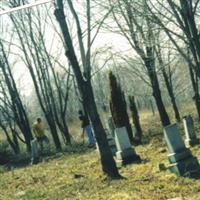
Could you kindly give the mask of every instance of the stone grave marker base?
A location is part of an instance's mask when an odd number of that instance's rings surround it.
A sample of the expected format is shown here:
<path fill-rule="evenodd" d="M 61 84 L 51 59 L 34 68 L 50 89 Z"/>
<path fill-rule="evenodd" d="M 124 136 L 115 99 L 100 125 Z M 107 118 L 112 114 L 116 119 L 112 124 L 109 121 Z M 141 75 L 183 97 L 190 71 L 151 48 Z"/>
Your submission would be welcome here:
<path fill-rule="evenodd" d="M 116 154 L 116 161 L 117 167 L 121 167 L 121 166 L 133 163 L 140 163 L 141 161 L 141 160 L 140 156 L 136 154 L 134 150 L 131 148 L 127 148 L 129 149 L 126 149 L 122 151 L 118 151 Z"/>
<path fill-rule="evenodd" d="M 192 155 L 191 151 L 189 149 L 185 148 L 184 151 L 183 151 L 176 153 L 172 153 L 168 154 L 168 159 L 170 163 L 175 163 L 181 160 L 186 159 L 189 157 L 193 156 Z"/>
<path fill-rule="evenodd" d="M 178 129 L 176 124 L 172 124 L 164 128 L 164 134 L 165 140 L 167 144 L 169 154 L 168 155 L 168 159 L 170 163 L 169 168 L 169 170 L 179 176 L 195 177 L 200 175 L 200 166 L 198 161 L 196 157 L 193 156 L 191 151 L 189 150 L 191 149 L 186 148 L 185 144 Z"/>
<path fill-rule="evenodd" d="M 120 128 L 116 128 L 115 131 L 115 140 L 117 149 L 116 156 L 116 162 L 118 167 L 122 167 L 120 166 L 128 164 L 132 163 L 136 163 L 141 162 L 141 160 L 140 156 L 137 155 L 134 149 L 131 145 L 126 128 L 127 127 L 122 127 Z"/>
<path fill-rule="evenodd" d="M 196 157 L 191 156 L 186 159 L 182 160 L 181 160 L 175 163 L 169 165 L 169 170 L 173 173 L 174 173 L 179 176 L 191 177 L 195 177 L 194 178 L 200 175 L 200 166 Z"/>

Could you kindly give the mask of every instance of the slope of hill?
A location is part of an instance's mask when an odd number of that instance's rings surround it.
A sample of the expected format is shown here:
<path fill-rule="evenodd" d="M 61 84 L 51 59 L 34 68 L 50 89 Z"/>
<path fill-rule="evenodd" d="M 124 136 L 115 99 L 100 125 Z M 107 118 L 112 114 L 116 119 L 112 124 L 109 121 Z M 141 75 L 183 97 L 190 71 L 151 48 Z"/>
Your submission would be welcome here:
<path fill-rule="evenodd" d="M 200 180 L 178 177 L 168 171 L 159 171 L 158 163 L 163 163 L 168 166 L 167 153 L 165 150 L 165 144 L 163 140 L 162 133 L 157 126 L 153 126 L 151 130 L 145 133 L 146 143 L 145 145 L 134 147 L 143 160 L 142 164 L 132 164 L 121 168 L 120 173 L 126 179 L 118 180 L 111 180 L 105 177 L 102 173 L 100 166 L 98 154 L 97 150 L 89 150 L 83 146 L 77 146 L 74 152 L 72 148 L 69 153 L 60 153 L 53 157 L 46 158 L 39 164 L 33 166 L 29 165 L 25 167 L 0 172 L 0 199 L 3 200 L 30 200 L 34 199 L 39 200 L 91 200 L 141 200 L 145 199 L 152 200 L 161 200 L 174 198 L 183 199 L 192 199 L 196 200 L 200 199 Z M 194 155 L 200 160 L 200 145 L 195 147 L 191 148 Z M 150 122 L 146 124 L 143 116 L 143 128 L 145 128 Z M 197 131 L 199 129 L 198 124 L 196 124 Z M 149 118 L 155 121 L 155 118 Z"/>

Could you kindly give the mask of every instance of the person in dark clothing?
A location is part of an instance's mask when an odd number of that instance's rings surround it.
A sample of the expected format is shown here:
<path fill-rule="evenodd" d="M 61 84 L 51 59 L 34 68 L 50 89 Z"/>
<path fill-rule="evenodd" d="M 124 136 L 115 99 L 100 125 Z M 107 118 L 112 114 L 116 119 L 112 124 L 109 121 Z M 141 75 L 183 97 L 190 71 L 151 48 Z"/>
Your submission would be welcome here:
<path fill-rule="evenodd" d="M 79 118 L 82 122 L 81 126 L 83 129 L 83 135 L 84 133 L 87 134 L 88 140 L 88 147 L 96 147 L 95 142 L 96 144 L 95 139 L 93 135 L 92 128 L 89 121 L 88 117 L 85 115 L 83 113 L 80 109 L 79 112 Z"/>

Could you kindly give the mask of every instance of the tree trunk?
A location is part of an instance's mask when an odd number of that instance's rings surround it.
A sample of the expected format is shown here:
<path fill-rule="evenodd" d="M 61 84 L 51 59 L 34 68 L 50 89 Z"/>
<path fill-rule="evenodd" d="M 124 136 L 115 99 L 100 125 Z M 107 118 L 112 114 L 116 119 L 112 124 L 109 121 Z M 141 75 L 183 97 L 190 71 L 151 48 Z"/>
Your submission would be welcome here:
<path fill-rule="evenodd" d="M 91 83 L 92 82 L 88 81 L 86 82 L 85 83 L 85 105 L 90 119 L 92 123 L 95 135 L 98 145 L 101 157 L 102 169 L 105 173 L 112 177 L 119 177 L 119 174 L 113 157 L 107 140 L 105 131 L 101 122 L 97 109 L 92 88 Z"/>
<path fill-rule="evenodd" d="M 136 130 L 136 134 L 135 137 L 136 143 L 141 144 L 142 142 L 142 131 L 139 118 L 138 111 L 136 105 L 134 96 L 130 97 L 129 96 L 130 106 L 130 110 L 131 108 L 133 122 L 135 126 Z"/>
<path fill-rule="evenodd" d="M 17 136 L 15 130 L 12 130 L 13 144 L 14 142 L 15 149 L 15 153 L 18 154 L 20 153 L 20 148 Z"/>
<path fill-rule="evenodd" d="M 20 129 L 25 139 L 27 147 L 27 151 L 30 152 L 31 150 L 31 145 L 30 143 L 33 137 L 32 134 L 29 122 L 26 111 L 19 95 L 19 93 L 14 79 L 10 68 L 10 64 L 9 63 L 5 52 L 2 43 L 0 43 L 2 50 L 4 61 L 5 62 L 4 64 L 1 60 L 0 65 L 0 66 L 2 70 L 7 88 L 11 99 L 12 104 L 12 108 L 16 122 Z"/>
<path fill-rule="evenodd" d="M 173 88 L 174 87 L 170 84 L 167 73 L 166 72 L 164 66 L 162 69 L 162 72 L 165 82 L 170 98 L 174 112 L 176 120 L 179 122 L 180 122 L 181 118 L 180 120 L 180 116 L 178 108 L 176 102 L 174 93 Z"/>
<path fill-rule="evenodd" d="M 122 90 L 120 85 L 117 80 L 115 75 L 110 71 L 109 74 L 110 95 L 110 108 L 113 120 L 114 123 L 116 128 L 126 127 L 130 142 L 133 143 L 134 141 L 133 135 L 132 128 L 130 124 L 129 118 L 127 110 L 127 106 L 125 96 L 123 91 Z"/>
<path fill-rule="evenodd" d="M 120 176 L 117 168 L 107 141 L 105 130 L 103 128 L 101 121 L 99 117 L 94 99 L 93 91 L 92 89 L 91 82 L 85 82 L 82 75 L 78 61 L 76 57 L 74 49 L 67 24 L 65 18 L 63 4 L 62 0 L 57 0 L 57 4 L 58 8 L 56 9 L 55 10 L 55 15 L 61 30 L 65 44 L 66 55 L 70 62 L 74 72 L 80 93 L 83 99 L 84 105 L 86 108 L 93 126 L 94 131 L 99 148 L 101 160 L 102 168 L 103 172 L 104 172 L 109 176 L 115 178 L 119 178 Z"/>
<path fill-rule="evenodd" d="M 64 138 L 65 144 L 71 144 L 71 138 L 68 127 L 66 123 L 66 120 L 64 116 L 62 116 L 62 117 L 61 121 L 62 119 L 62 124 L 58 123 L 60 124 L 57 123 L 60 131 L 62 132 Z"/>
<path fill-rule="evenodd" d="M 183 31 L 184 31 L 189 43 L 189 46 L 193 56 L 195 64 L 196 64 L 195 71 L 196 74 L 199 78 L 200 76 L 200 47 L 199 32 L 197 24 L 195 20 L 195 16 L 197 13 L 193 10 L 194 8 L 192 5 L 192 1 L 190 1 L 180 0 L 180 9 L 178 10 L 180 13 L 182 18 L 183 24 L 186 26 L 181 26 Z M 199 3 L 200 2 L 196 3 L 199 4 Z M 180 22 L 179 19 L 178 22 Z"/>
<path fill-rule="evenodd" d="M 53 139 L 55 145 L 57 150 L 60 151 L 62 149 L 59 137 L 58 136 L 56 125 L 54 119 L 51 118 L 53 117 L 48 116 L 51 114 L 47 114 L 46 116 L 47 122 L 51 131 Z"/>
<path fill-rule="evenodd" d="M 14 152 L 15 154 L 19 154 L 20 153 L 19 146 L 17 146 L 15 145 L 15 141 L 12 141 L 11 137 L 9 135 L 7 128 L 5 126 L 1 126 L 1 127 L 3 130 L 6 136 L 8 142 L 10 146 Z"/>
<path fill-rule="evenodd" d="M 160 89 L 157 75 L 155 71 L 155 67 L 153 61 L 148 58 L 145 61 L 145 65 L 147 69 L 149 76 L 152 87 L 153 92 L 153 96 L 155 99 L 155 100 L 158 110 L 162 124 L 164 127 L 170 124 L 170 121 L 164 105 L 162 98 Z"/>
<path fill-rule="evenodd" d="M 200 121 L 200 96 L 198 88 L 198 83 L 199 82 L 195 81 L 194 73 L 192 67 L 191 67 L 188 65 L 189 70 L 190 74 L 190 76 L 191 80 L 194 93 L 193 99 L 195 103 L 196 109 L 198 114 L 198 118 Z"/>

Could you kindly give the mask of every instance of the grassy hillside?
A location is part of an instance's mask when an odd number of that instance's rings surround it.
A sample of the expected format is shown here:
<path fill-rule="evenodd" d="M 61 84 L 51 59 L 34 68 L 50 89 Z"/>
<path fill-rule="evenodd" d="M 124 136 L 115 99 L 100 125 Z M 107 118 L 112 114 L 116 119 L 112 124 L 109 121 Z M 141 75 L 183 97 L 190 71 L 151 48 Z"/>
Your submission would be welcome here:
<path fill-rule="evenodd" d="M 176 176 L 167 171 L 160 172 L 158 167 L 159 163 L 164 163 L 168 166 L 167 155 L 157 115 L 154 118 L 150 113 L 146 113 L 141 116 L 143 129 L 145 130 L 145 140 L 146 144 L 135 148 L 137 152 L 141 157 L 143 161 L 141 164 L 136 164 L 128 165 L 120 169 L 120 174 L 126 178 L 122 180 L 110 180 L 103 175 L 100 167 L 98 153 L 96 150 L 89 150 L 85 147 L 80 145 L 72 148 L 66 153 L 60 153 L 52 157 L 44 158 L 42 163 L 33 166 L 29 165 L 25 167 L 12 169 L 4 171 L 0 170 L 0 199 L 5 200 L 27 200 L 31 199 L 44 200 L 100 200 L 140 200 L 144 199 L 153 200 L 163 200 L 178 197 L 181 199 L 192 199 L 196 200 L 200 199 L 200 180 L 195 180 L 187 178 L 176 177 Z M 200 159 L 200 145 L 192 148 L 192 153 Z M 199 132 L 199 126 L 196 121 L 197 132 Z M 182 128 L 181 123 L 179 128 Z"/>

